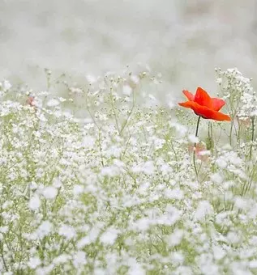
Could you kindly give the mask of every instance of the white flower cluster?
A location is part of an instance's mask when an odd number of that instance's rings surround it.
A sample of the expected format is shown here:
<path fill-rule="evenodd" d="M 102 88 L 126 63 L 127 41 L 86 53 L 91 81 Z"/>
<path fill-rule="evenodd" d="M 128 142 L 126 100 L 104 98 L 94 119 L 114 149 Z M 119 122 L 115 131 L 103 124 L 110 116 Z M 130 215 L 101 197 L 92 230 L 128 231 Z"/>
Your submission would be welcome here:
<path fill-rule="evenodd" d="M 251 84 L 251 79 L 244 77 L 240 71 L 236 68 L 232 68 L 225 71 L 221 71 L 220 69 L 217 69 L 218 78 L 217 80 L 218 84 L 222 87 L 222 94 L 226 100 L 228 99 L 232 113 L 236 112 L 237 117 L 243 119 L 255 116 L 257 115 L 257 96 Z"/>
<path fill-rule="evenodd" d="M 10 87 L 1 97 L 0 110 L 0 126 L 1 132 L 0 149 L 0 274 L 200 274 L 235 274 L 239 269 L 242 274 L 252 274 L 256 271 L 257 243 L 256 237 L 257 197 L 255 164 L 248 165 L 241 147 L 222 146 L 228 141 L 213 138 L 215 148 L 208 149 L 208 154 L 200 154 L 207 151 L 202 141 L 205 122 L 200 123 L 199 137 L 192 135 L 196 130 L 190 127 L 196 119 L 191 119 L 188 128 L 180 124 L 169 109 L 152 104 L 152 97 L 142 91 L 152 91 L 154 78 L 145 73 L 133 74 L 125 73 L 121 75 L 109 74 L 102 78 L 88 78 L 89 84 L 85 89 L 66 83 L 67 93 L 52 98 L 47 92 L 28 94 Z M 193 143 L 197 143 L 196 152 L 198 175 L 196 175 L 192 159 Z M 254 147 L 253 155 L 257 153 Z"/>

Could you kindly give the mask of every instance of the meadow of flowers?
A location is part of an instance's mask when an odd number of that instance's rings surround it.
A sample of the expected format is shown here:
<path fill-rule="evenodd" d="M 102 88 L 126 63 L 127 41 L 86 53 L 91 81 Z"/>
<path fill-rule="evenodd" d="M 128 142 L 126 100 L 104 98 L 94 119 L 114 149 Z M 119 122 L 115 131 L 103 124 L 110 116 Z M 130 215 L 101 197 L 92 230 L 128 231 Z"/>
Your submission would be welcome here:
<path fill-rule="evenodd" d="M 119 75 L 111 73 L 99 78 L 90 78 L 83 86 L 64 79 L 52 80 L 51 72 L 47 71 L 48 89 L 34 93 L 27 88 L 13 86 L 4 79 L 0 84 L 0 124 L 1 130 L 0 149 L 0 274 L 94 274 L 98 275 L 117 274 L 144 275 L 175 274 L 231 274 L 240 275 L 257 274 L 257 170 L 255 120 L 257 112 L 257 97 L 249 79 L 244 77 L 236 68 L 223 71 L 217 69 L 217 90 L 209 93 L 218 99 L 212 100 L 207 93 L 200 97 L 185 92 L 189 103 L 180 104 L 195 111 L 186 109 L 173 102 L 169 107 L 158 102 L 157 89 L 162 84 L 160 79 L 146 71 L 135 73 L 127 71 Z M 59 91 L 58 96 L 53 96 L 53 91 Z"/>

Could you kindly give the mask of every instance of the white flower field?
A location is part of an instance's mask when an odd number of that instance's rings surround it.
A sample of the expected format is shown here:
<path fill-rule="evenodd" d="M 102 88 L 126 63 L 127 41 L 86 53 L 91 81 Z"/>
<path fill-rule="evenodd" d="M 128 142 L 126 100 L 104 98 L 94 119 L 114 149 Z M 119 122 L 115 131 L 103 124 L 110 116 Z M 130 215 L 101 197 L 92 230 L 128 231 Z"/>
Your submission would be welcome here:
<path fill-rule="evenodd" d="M 161 83 L 147 71 L 136 75 L 128 71 L 121 75 L 110 74 L 96 80 L 85 88 L 71 86 L 65 81 L 58 84 L 50 84 L 50 90 L 61 84 L 67 96 L 55 97 L 45 90 L 34 96 L 4 80 L 1 85 L 0 125 L 1 129 L 0 218 L 0 274 L 191 274 L 257 274 L 257 212 L 256 135 L 255 131 L 256 95 L 249 79 L 243 77 L 236 68 L 225 71 L 217 70 L 219 97 L 225 99 L 227 110 L 231 117 L 231 122 L 220 122 L 201 119 L 198 138 L 194 136 L 197 118 L 194 113 L 176 106 L 171 109 L 156 104 L 154 92 Z"/>

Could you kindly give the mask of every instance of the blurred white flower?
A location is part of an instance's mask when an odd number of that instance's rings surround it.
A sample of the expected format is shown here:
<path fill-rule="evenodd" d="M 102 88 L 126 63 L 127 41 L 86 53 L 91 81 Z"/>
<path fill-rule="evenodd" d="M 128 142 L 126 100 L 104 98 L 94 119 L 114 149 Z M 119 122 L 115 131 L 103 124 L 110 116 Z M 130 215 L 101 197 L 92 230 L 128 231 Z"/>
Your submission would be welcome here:
<path fill-rule="evenodd" d="M 51 99 L 47 102 L 47 106 L 50 107 L 55 107 L 59 105 L 61 103 L 56 99 Z"/>
<path fill-rule="evenodd" d="M 41 203 L 40 199 L 38 195 L 33 195 L 35 196 L 31 197 L 29 204 L 29 208 L 32 210 L 36 210 L 40 207 Z"/>
<path fill-rule="evenodd" d="M 58 193 L 58 191 L 55 187 L 51 186 L 48 186 L 44 188 L 42 193 L 45 198 L 48 199 L 55 199 Z"/>
<path fill-rule="evenodd" d="M 29 259 L 28 265 L 31 269 L 35 269 L 41 264 L 41 260 L 37 257 L 33 257 Z"/>

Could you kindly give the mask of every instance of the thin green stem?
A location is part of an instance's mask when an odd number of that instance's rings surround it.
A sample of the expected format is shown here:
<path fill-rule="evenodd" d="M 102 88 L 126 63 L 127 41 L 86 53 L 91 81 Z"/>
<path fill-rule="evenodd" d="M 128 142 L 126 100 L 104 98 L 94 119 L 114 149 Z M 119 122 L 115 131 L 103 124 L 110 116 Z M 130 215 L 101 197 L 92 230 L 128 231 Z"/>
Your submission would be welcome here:
<path fill-rule="evenodd" d="M 193 159 L 194 169 L 197 177 L 198 179 L 198 171 L 196 165 L 196 143 L 194 143 L 193 154 Z M 196 130 L 195 134 L 196 138 L 198 136 L 198 132 L 199 128 L 200 120 L 201 117 L 199 115 L 197 122 Z"/>
<path fill-rule="evenodd" d="M 244 184 L 242 192 L 243 196 L 248 191 L 251 189 L 251 185 L 253 180 L 255 170 L 254 168 L 255 164 L 251 162 L 252 158 L 252 152 L 254 139 L 255 125 L 255 116 L 251 117 L 252 130 L 251 133 L 251 139 L 249 155 L 249 161 L 247 169 L 247 173 L 251 173 L 250 172 L 251 167 L 253 169 L 251 174 L 252 174 L 248 181 Z"/>
<path fill-rule="evenodd" d="M 254 122 L 255 118 L 254 115 L 252 118 L 251 116 L 252 128 L 252 134 L 251 139 L 250 152 L 249 155 L 251 161 L 252 158 L 252 151 L 254 139 L 255 124 Z"/>
<path fill-rule="evenodd" d="M 233 126 L 233 122 L 231 122 L 230 127 L 229 140 L 231 147 L 232 145 L 232 134 Z"/>

